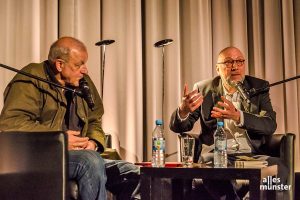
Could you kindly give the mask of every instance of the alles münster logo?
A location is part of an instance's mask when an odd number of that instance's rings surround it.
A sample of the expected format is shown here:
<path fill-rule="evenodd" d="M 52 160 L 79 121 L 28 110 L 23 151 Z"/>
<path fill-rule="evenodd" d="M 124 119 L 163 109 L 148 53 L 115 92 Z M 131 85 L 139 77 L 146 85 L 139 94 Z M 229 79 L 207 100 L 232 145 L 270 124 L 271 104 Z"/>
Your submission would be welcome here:
<path fill-rule="evenodd" d="M 260 186 L 260 190 L 278 190 L 280 191 L 289 190 L 291 189 L 291 185 L 286 185 L 282 183 L 281 182 L 280 178 L 276 177 L 269 176 L 267 177 L 262 179 L 262 184 Z"/>

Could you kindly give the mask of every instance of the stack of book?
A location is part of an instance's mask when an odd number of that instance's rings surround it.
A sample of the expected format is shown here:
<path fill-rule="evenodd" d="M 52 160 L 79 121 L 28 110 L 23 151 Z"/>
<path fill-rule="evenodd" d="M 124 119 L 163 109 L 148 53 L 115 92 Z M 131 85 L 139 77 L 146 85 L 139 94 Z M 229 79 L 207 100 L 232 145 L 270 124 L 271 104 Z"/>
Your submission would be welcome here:
<path fill-rule="evenodd" d="M 260 159 L 260 157 L 251 156 L 245 155 L 228 155 L 228 159 L 231 164 L 236 167 L 241 168 L 260 168 L 265 167 L 269 164 L 268 163 L 265 159 Z"/>

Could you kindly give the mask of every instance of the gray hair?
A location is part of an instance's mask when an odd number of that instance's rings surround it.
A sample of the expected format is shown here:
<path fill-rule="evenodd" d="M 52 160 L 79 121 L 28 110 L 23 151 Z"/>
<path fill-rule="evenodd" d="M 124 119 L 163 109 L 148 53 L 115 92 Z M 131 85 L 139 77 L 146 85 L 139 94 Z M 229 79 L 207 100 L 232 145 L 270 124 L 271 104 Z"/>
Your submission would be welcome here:
<path fill-rule="evenodd" d="M 61 59 L 67 62 L 69 61 L 70 54 L 71 50 L 75 48 L 85 51 L 87 51 L 87 50 L 84 44 L 80 41 L 72 37 L 64 37 L 60 38 L 51 45 L 48 56 L 48 60 L 52 63 L 54 63 L 56 59 Z"/>
<path fill-rule="evenodd" d="M 48 56 L 48 60 L 53 63 L 57 59 L 61 59 L 67 62 L 69 59 L 69 57 L 70 49 L 68 48 L 56 46 L 55 42 L 50 48 L 50 50 Z"/>

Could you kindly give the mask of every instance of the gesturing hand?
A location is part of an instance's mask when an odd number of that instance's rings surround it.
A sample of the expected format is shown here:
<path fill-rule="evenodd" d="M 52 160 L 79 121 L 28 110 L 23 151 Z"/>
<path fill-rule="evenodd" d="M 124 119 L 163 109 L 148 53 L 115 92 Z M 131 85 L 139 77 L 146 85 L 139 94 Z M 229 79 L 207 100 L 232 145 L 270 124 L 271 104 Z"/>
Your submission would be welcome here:
<path fill-rule="evenodd" d="M 221 98 L 223 101 L 224 102 L 219 101 L 218 104 L 220 106 L 224 108 L 224 109 L 216 107 L 213 107 L 213 109 L 211 112 L 211 116 L 215 118 L 231 119 L 237 122 L 238 124 L 240 121 L 240 112 L 236 109 L 232 103 L 233 102 L 228 101 L 224 96 L 221 96 Z"/>
<path fill-rule="evenodd" d="M 188 91 L 188 87 L 186 83 L 184 86 L 184 93 L 181 104 L 180 103 L 179 109 L 179 113 L 180 117 L 184 118 L 191 112 L 195 111 L 201 105 L 203 101 L 203 97 L 196 89 L 190 92 Z"/>
<path fill-rule="evenodd" d="M 71 150 L 78 150 L 85 149 L 87 147 L 89 138 L 87 137 L 80 137 L 80 131 L 67 130 L 66 132 L 68 136 L 68 149 Z"/>

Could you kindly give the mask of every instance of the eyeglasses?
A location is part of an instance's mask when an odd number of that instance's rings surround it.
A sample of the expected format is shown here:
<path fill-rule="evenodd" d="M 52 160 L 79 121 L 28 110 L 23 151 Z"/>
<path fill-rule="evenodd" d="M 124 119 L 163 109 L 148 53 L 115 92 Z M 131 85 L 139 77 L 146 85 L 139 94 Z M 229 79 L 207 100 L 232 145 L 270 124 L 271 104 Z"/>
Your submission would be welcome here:
<path fill-rule="evenodd" d="M 228 60 L 224 62 L 218 63 L 216 64 L 222 64 L 226 65 L 226 68 L 231 69 L 233 66 L 235 62 L 238 67 L 239 67 L 243 65 L 245 61 L 244 59 L 239 59 L 237 60 Z"/>

